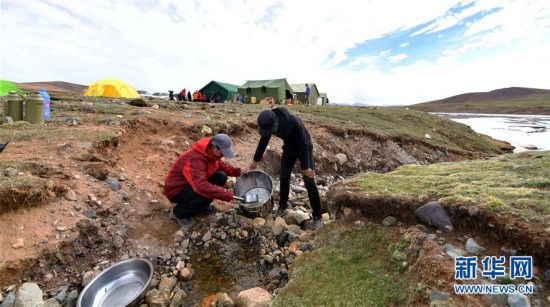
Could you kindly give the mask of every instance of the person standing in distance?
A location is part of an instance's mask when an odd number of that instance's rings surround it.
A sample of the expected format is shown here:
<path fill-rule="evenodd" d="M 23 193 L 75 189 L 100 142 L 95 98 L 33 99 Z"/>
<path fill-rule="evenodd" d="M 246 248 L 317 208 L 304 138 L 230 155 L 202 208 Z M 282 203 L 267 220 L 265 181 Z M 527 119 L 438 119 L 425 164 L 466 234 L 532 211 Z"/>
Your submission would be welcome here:
<path fill-rule="evenodd" d="M 306 86 L 305 92 L 306 104 L 311 105 L 310 98 L 311 90 L 308 84 L 306 82 L 305 86 Z"/>
<path fill-rule="evenodd" d="M 302 122 L 297 116 L 293 115 L 285 108 L 275 108 L 271 110 L 265 110 L 260 113 L 258 117 L 259 132 L 261 137 L 257 146 L 250 168 L 251 170 L 256 169 L 264 154 L 273 133 L 284 141 L 281 161 L 280 188 L 279 213 L 282 213 L 287 207 L 290 185 L 290 180 L 293 167 L 298 159 L 300 163 L 302 176 L 307 190 L 313 212 L 313 229 L 321 228 L 321 210 L 319 193 L 314 178 L 314 162 L 312 142 L 308 131 Z"/>

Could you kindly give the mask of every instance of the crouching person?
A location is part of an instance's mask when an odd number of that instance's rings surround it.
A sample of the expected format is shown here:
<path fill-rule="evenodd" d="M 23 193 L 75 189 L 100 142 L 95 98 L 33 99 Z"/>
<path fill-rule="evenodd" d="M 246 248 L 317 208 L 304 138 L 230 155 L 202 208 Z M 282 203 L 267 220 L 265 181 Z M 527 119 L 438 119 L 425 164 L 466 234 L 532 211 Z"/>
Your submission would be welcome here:
<path fill-rule="evenodd" d="M 170 210 L 170 217 L 178 222 L 181 228 L 188 228 L 194 225 L 193 216 L 200 213 L 212 214 L 218 210 L 211 204 L 214 199 L 229 202 L 233 201 L 233 191 L 224 188 L 228 176 L 237 177 L 245 172 L 239 168 L 234 167 L 222 161 L 221 157 L 233 158 L 234 154 L 229 136 L 225 134 L 218 134 L 213 137 L 205 137 L 192 144 L 191 148 L 179 156 L 172 166 L 166 177 L 164 189 L 165 194 L 176 206 Z"/>

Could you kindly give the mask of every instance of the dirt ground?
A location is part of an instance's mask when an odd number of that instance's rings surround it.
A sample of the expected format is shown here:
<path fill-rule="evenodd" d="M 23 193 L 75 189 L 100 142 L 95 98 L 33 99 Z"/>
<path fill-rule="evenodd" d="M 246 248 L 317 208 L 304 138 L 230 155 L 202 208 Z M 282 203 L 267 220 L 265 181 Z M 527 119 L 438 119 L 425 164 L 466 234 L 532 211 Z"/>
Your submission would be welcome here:
<path fill-rule="evenodd" d="M 59 128 L 58 136 L 50 137 L 23 138 L 12 140 L 1 155 L 1 181 L 21 180 L 30 184 L 21 186 L 3 185 L 0 197 L 0 288 L 34 278 L 42 278 L 41 283 L 50 288 L 67 281 L 80 285 L 79 275 L 101 259 L 114 261 L 117 246 L 127 250 L 154 251 L 158 254 L 170 253 L 173 243 L 172 234 L 178 230 L 177 224 L 167 218 L 170 203 L 163 194 L 164 178 L 173 161 L 197 139 L 210 133 L 226 133 L 231 136 L 237 156 L 229 161 L 233 165 L 247 168 L 250 163 L 259 137 L 255 121 L 258 110 L 243 106 L 216 105 L 184 105 L 172 110 L 132 107 L 123 114 L 107 114 L 111 118 L 100 123 L 84 119 L 76 123 L 66 120 L 77 115 L 88 118 L 75 108 L 70 111 L 53 112 L 53 121 L 47 125 Z M 314 140 L 318 179 L 324 181 L 328 177 L 340 178 L 366 171 L 387 172 L 402 164 L 417 163 L 425 164 L 438 161 L 456 161 L 484 155 L 480 153 L 438 155 L 434 149 L 422 143 L 399 143 L 367 136 L 339 136 L 321 123 L 304 120 Z M 273 176 L 277 177 L 278 165 L 282 142 L 274 137 L 260 167 Z M 77 133 L 109 133 L 113 138 L 91 142 L 77 138 L 62 137 Z M 30 268 L 51 263 L 54 257 L 58 258 L 59 267 L 53 269 L 52 276 L 46 276 L 51 271 L 35 269 L 28 273 Z M 349 162 L 341 166 L 335 156 L 339 153 L 346 153 Z M 232 204 L 215 201 L 217 208 L 223 211 L 232 208 Z M 90 216 L 103 219 L 100 228 L 88 221 Z M 105 182 L 108 177 L 119 183 L 121 188 L 114 189 Z M 490 239 L 479 239 L 491 249 L 498 248 Z M 82 101 L 68 101 L 68 105 L 78 106 Z M 117 237 L 123 238 L 123 243 L 114 243 Z M 326 209 L 326 198 L 323 205 Z"/>

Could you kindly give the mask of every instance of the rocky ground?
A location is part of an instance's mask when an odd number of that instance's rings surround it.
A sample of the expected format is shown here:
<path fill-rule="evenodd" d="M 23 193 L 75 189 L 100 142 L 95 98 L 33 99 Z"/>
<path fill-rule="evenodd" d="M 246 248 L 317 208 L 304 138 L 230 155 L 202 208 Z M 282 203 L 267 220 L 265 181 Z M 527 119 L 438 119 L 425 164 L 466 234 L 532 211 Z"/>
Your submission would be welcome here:
<path fill-rule="evenodd" d="M 167 216 L 172 204 L 162 195 L 164 177 L 174 159 L 194 141 L 204 135 L 223 132 L 232 136 L 237 156 L 228 162 L 238 166 L 248 167 L 258 139 L 255 121 L 259 108 L 243 106 L 191 104 L 168 106 L 149 101 L 142 107 L 131 107 L 122 101 L 106 101 L 125 108 L 109 110 L 99 108 L 106 100 L 82 99 L 54 101 L 53 120 L 44 128 L 9 128 L 13 134 L 10 144 L 2 154 L 0 204 L 0 300 L 8 307 L 11 300 L 31 300 L 36 297 L 52 306 L 72 306 L 85 285 L 100 272 L 119 261 L 139 257 L 147 257 L 156 264 L 154 279 L 144 301 L 151 306 L 208 303 L 214 301 L 249 303 L 252 298 L 268 299 L 287 283 L 289 267 L 296 257 L 315 248 L 315 233 L 311 228 L 308 201 L 298 176 L 294 178 L 291 199 L 293 209 L 280 218 L 269 215 L 255 218 L 240 211 L 238 205 L 215 201 L 219 213 L 198 217 L 196 226 L 184 232 Z M 342 219 L 361 226 L 369 219 L 367 215 L 350 207 L 326 193 L 335 182 L 340 182 L 350 175 L 365 171 L 387 172 L 403 164 L 461 160 L 484 157 L 482 152 L 441 152 L 421 142 L 403 142 L 371 135 L 341 134 L 341 129 L 332 130 L 305 116 L 304 121 L 312 135 L 317 166 L 318 183 L 325 212 L 324 221 Z M 273 139 L 261 165 L 262 169 L 276 179 L 282 144 L 278 139 Z M 442 248 L 443 244 L 459 244 L 477 233 L 455 233 L 451 236 L 432 229 L 424 229 L 438 245 L 427 249 Z M 398 217 L 390 226 L 411 227 L 419 222 Z M 489 253 L 501 249 L 499 243 L 478 239 Z M 454 276 L 439 274 L 439 279 L 448 285 Z M 535 302 L 546 304 L 544 293 Z M 449 263 L 438 271 L 449 271 Z M 272 206 L 277 207 L 277 191 Z M 382 218 L 372 221 L 382 224 Z"/>

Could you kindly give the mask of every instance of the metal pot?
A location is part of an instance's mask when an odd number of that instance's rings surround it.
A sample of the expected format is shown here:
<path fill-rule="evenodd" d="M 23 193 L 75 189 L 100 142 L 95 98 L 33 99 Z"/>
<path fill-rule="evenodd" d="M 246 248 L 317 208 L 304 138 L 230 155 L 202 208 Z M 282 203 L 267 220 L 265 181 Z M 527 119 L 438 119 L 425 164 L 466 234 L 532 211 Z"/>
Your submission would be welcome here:
<path fill-rule="evenodd" d="M 83 307 L 132 306 L 137 305 L 142 299 L 145 294 L 154 273 L 154 265 L 149 259 L 137 258 L 122 261 L 110 267 L 94 278 L 82 291 L 76 306 Z"/>
<path fill-rule="evenodd" d="M 261 216 L 268 214 L 272 208 L 273 204 L 272 200 L 273 182 L 269 175 L 261 171 L 253 170 L 243 175 L 236 180 L 234 188 L 234 195 L 244 200 L 239 203 L 240 207 L 244 213 L 260 213 Z M 253 202 L 248 200 L 246 199 L 253 200 L 251 195 L 256 195 L 257 199 Z"/>

